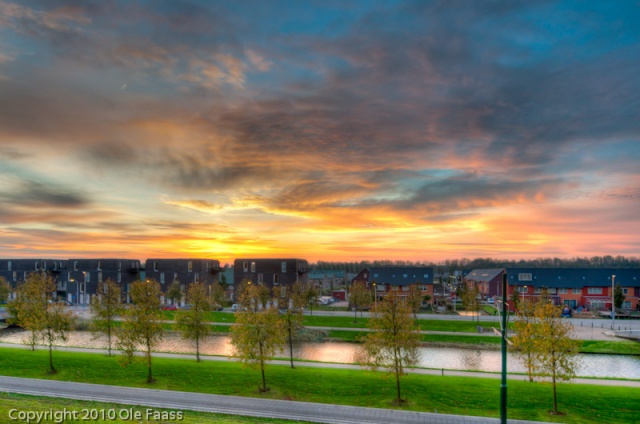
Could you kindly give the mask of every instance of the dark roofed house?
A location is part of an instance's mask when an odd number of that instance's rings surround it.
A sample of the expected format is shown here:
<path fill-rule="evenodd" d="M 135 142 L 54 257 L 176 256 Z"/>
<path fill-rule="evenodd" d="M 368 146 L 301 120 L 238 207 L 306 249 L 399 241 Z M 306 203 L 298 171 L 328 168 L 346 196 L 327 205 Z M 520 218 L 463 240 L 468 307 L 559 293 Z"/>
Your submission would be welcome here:
<path fill-rule="evenodd" d="M 496 296 L 501 296 L 502 284 L 502 276 L 506 270 L 502 269 L 476 269 L 471 271 L 463 277 L 463 281 L 468 287 L 475 285 L 483 298 L 488 298 Z"/>
<path fill-rule="evenodd" d="M 419 287 L 423 296 L 428 295 L 433 298 L 433 267 L 402 267 L 394 266 L 392 267 L 374 267 L 366 268 L 356 275 L 352 280 L 352 284 L 363 283 L 369 288 L 373 288 L 375 283 L 376 298 L 380 299 L 384 296 L 386 292 L 395 291 L 402 297 L 407 295 L 411 286 L 415 285 Z"/>
<path fill-rule="evenodd" d="M 237 286 L 244 281 L 250 281 L 254 284 L 264 285 L 270 289 L 278 288 L 290 287 L 297 282 L 307 284 L 308 280 L 308 264 L 306 260 L 294 258 L 245 258 L 234 260 L 234 285 Z M 284 295 L 281 290 L 280 296 Z"/>
<path fill-rule="evenodd" d="M 515 291 L 521 294 L 525 300 L 528 296 L 538 297 L 545 288 L 549 295 L 559 303 L 565 304 L 573 309 L 583 307 L 593 310 L 611 309 L 612 285 L 620 285 L 625 295 L 625 300 L 623 308 L 631 310 L 637 308 L 640 291 L 640 269 L 636 268 L 623 269 L 605 268 L 508 268 L 507 271 L 510 297 Z"/>

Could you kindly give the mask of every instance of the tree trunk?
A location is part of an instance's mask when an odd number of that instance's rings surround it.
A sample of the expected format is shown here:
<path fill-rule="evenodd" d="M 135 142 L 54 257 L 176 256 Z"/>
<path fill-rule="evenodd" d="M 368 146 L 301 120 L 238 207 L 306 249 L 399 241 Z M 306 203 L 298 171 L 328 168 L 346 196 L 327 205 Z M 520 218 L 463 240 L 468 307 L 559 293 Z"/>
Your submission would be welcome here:
<path fill-rule="evenodd" d="M 56 371 L 53 364 L 52 353 L 52 343 L 50 340 L 49 345 L 49 374 L 55 374 L 56 372 Z"/>
<path fill-rule="evenodd" d="M 357 305 L 354 301 L 354 323 L 357 323 Z"/>
<path fill-rule="evenodd" d="M 556 382 L 556 376 L 555 369 L 552 374 L 553 395 L 553 406 L 554 414 L 558 415 L 557 401 Z"/>
<path fill-rule="evenodd" d="M 111 326 L 111 322 L 109 322 L 108 325 L 108 356 L 110 357 L 112 354 L 111 350 L 112 348 L 112 341 Z"/>
<path fill-rule="evenodd" d="M 196 358 L 197 362 L 200 362 L 199 345 L 199 337 L 197 337 L 195 338 L 196 344 Z"/>
<path fill-rule="evenodd" d="M 153 383 L 154 381 L 152 374 L 152 360 L 151 347 L 149 341 L 147 341 L 147 355 L 148 375 L 147 382 L 149 383 Z"/>
<path fill-rule="evenodd" d="M 396 377 L 396 381 L 397 395 L 397 400 L 399 406 L 402 402 L 401 395 L 400 382 L 400 378 L 399 371 L 397 368 L 395 373 Z"/>
<path fill-rule="evenodd" d="M 261 361 L 261 367 L 262 383 L 262 387 L 261 391 L 264 392 L 266 392 L 267 391 L 265 373 L 265 368 L 264 361 Z"/>
<path fill-rule="evenodd" d="M 291 323 L 289 323 L 288 330 L 289 345 L 290 351 L 290 359 L 291 367 L 293 370 L 294 366 L 293 359 L 293 355 L 292 336 Z"/>

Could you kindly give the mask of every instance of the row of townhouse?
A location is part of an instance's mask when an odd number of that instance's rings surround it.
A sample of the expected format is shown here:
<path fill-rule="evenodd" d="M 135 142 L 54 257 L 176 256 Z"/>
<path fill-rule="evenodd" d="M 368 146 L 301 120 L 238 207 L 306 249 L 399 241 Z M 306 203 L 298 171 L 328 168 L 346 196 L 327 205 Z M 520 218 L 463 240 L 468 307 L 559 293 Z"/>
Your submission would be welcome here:
<path fill-rule="evenodd" d="M 636 268 L 624 269 L 600 268 L 508 268 L 506 269 L 479 269 L 468 272 L 464 277 L 464 281 L 468 286 L 475 285 L 483 297 L 502 296 L 502 276 L 506 273 L 508 282 L 507 299 L 513 297 L 516 292 L 525 300 L 538 297 L 544 290 L 556 304 L 563 304 L 573 309 L 583 308 L 591 310 L 611 310 L 614 286 L 620 285 L 625 298 L 622 309 L 633 310 L 639 308 L 640 290 L 640 269 Z"/>
<path fill-rule="evenodd" d="M 71 303 L 87 305 L 96 294 L 99 283 L 110 279 L 120 285 L 123 293 L 123 301 L 130 302 L 129 292 L 131 284 L 141 279 L 148 278 L 154 279 L 160 283 L 162 291 L 166 291 L 171 283 L 177 281 L 184 285 L 195 282 L 201 282 L 210 285 L 218 281 L 218 274 L 220 270 L 219 261 L 207 259 L 147 259 L 144 267 L 140 260 L 105 258 L 107 259 L 70 259 L 66 260 L 52 259 L 0 259 L 0 277 L 4 278 L 14 289 L 21 282 L 25 280 L 30 273 L 37 272 L 43 272 L 53 277 L 57 286 L 57 298 L 66 300 Z"/>
<path fill-rule="evenodd" d="M 375 300 L 380 300 L 389 292 L 393 291 L 401 297 L 407 297 L 411 286 L 415 286 L 419 287 L 422 296 L 429 296 L 433 299 L 435 298 L 434 285 L 434 273 L 432 267 L 419 267 L 411 266 L 403 267 L 391 266 L 389 267 L 374 267 L 366 268 L 359 272 L 351 281 L 352 284 L 363 284 L 372 290 L 375 295 Z"/>

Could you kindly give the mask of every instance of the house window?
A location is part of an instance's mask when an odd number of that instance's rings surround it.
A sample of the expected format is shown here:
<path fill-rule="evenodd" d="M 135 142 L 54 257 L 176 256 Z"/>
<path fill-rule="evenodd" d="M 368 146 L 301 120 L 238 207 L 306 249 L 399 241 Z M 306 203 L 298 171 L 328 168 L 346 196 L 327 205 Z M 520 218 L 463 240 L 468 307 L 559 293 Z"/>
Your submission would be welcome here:
<path fill-rule="evenodd" d="M 78 271 L 78 262 L 76 261 L 74 261 L 74 271 Z"/>
<path fill-rule="evenodd" d="M 98 272 L 98 282 L 102 282 L 103 280 L 103 274 L 102 272 Z"/>
<path fill-rule="evenodd" d="M 122 263 L 123 262 L 119 261 L 117 266 L 117 270 L 120 271 L 122 270 Z"/>
<path fill-rule="evenodd" d="M 165 283 L 165 274 L 166 273 L 162 272 L 160 274 L 160 282 L 163 286 Z"/>
<path fill-rule="evenodd" d="M 628 288 L 622 288 L 622 292 L 625 296 L 628 295 Z"/>
<path fill-rule="evenodd" d="M 17 281 L 17 271 L 13 271 L 13 280 L 14 282 Z"/>
<path fill-rule="evenodd" d="M 286 273 L 286 261 L 282 261 L 281 264 L 281 271 L 282 273 Z"/>
<path fill-rule="evenodd" d="M 557 289 L 555 288 L 548 288 L 547 290 L 548 294 L 555 294 L 557 293 Z"/>
<path fill-rule="evenodd" d="M 156 261 L 154 261 L 153 266 L 153 271 L 156 272 L 158 271 L 158 262 Z"/>
<path fill-rule="evenodd" d="M 123 273 L 119 272 L 117 274 L 117 282 L 120 283 L 122 282 L 122 274 Z"/>
<path fill-rule="evenodd" d="M 178 274 L 179 273 L 175 272 L 173 274 L 173 280 L 174 282 L 178 280 Z"/>
<path fill-rule="evenodd" d="M 532 274 L 530 273 L 519 273 L 518 276 L 518 280 L 521 281 L 532 281 Z"/>
<path fill-rule="evenodd" d="M 600 287 L 589 287 L 588 290 L 588 294 L 602 294 L 602 288 Z"/>
<path fill-rule="evenodd" d="M 424 277 L 425 279 L 429 278 L 429 274 L 424 274 Z"/>
<path fill-rule="evenodd" d="M 274 274 L 273 277 L 273 284 L 277 286 L 279 283 L 279 276 L 278 274 Z"/>
<path fill-rule="evenodd" d="M 35 270 L 38 270 L 39 268 L 39 261 L 35 261 Z"/>
<path fill-rule="evenodd" d="M 246 262 L 243 262 L 243 272 L 248 272 L 248 262 L 244 261 Z"/>
<path fill-rule="evenodd" d="M 566 288 L 559 288 L 558 290 L 558 294 L 568 294 L 568 289 Z"/>
<path fill-rule="evenodd" d="M 263 275 L 264 274 L 260 273 L 259 272 L 257 280 L 259 284 L 262 284 L 263 282 Z"/>
<path fill-rule="evenodd" d="M 92 275 L 88 272 L 86 273 L 84 273 L 84 281 L 86 282 L 90 282 L 91 280 L 90 275 Z"/>
<path fill-rule="evenodd" d="M 579 288 L 573 288 L 572 290 L 572 294 L 581 294 L 581 289 Z"/>
<path fill-rule="evenodd" d="M 254 273 L 256 272 L 256 262 L 252 261 L 251 264 L 251 272 Z"/>
<path fill-rule="evenodd" d="M 420 291 L 426 291 L 428 290 L 428 286 L 424 285 L 420 285 L 419 287 Z"/>
<path fill-rule="evenodd" d="M 101 271 L 102 270 L 101 261 L 98 261 L 97 268 L 98 271 Z"/>
<path fill-rule="evenodd" d="M 192 261 L 188 261 L 187 266 L 188 264 L 188 272 L 192 272 L 193 270 L 193 266 Z"/>
<path fill-rule="evenodd" d="M 199 283 L 200 282 L 199 273 L 194 273 L 194 281 L 195 283 Z"/>
<path fill-rule="evenodd" d="M 407 274 L 403 274 L 403 278 L 407 278 L 409 276 Z"/>
<path fill-rule="evenodd" d="M 7 264 L 8 268 L 7 267 L 8 271 L 11 271 L 12 269 L 12 262 L 10 261 L 9 260 Z"/>

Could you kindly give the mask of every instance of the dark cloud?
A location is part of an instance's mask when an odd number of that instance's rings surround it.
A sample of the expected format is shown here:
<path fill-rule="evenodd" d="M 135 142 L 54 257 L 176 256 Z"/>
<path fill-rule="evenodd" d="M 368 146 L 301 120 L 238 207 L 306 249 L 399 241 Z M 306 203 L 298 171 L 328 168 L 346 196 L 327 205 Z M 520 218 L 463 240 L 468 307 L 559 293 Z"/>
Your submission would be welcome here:
<path fill-rule="evenodd" d="M 33 181 L 23 181 L 16 189 L 9 192 L 0 193 L 0 197 L 5 202 L 13 206 L 45 207 L 56 208 L 69 208 L 86 207 L 90 203 L 89 199 L 82 195 L 71 190 L 67 190 L 60 188 Z"/>

